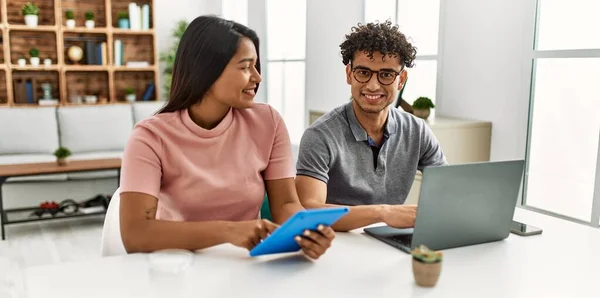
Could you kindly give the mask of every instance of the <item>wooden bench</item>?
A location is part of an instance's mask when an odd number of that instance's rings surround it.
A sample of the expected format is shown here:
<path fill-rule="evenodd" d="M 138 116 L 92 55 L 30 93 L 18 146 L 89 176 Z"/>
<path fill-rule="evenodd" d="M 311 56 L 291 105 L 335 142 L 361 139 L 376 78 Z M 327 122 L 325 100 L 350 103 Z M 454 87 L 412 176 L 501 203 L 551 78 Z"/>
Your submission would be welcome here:
<path fill-rule="evenodd" d="M 75 160 L 63 166 L 59 166 L 56 162 L 14 164 L 0 165 L 0 215 L 2 239 L 5 240 L 5 225 L 30 222 L 42 220 L 60 219 L 76 217 L 96 215 L 105 213 L 105 211 L 94 212 L 90 213 L 76 212 L 72 214 L 61 214 L 59 213 L 54 216 L 48 217 L 31 218 L 28 214 L 40 207 L 5 209 L 3 207 L 2 186 L 7 179 L 12 177 L 27 176 L 32 176 L 76 172 L 86 172 L 102 170 L 118 170 L 120 179 L 121 158 L 113 158 L 111 159 Z M 9 218 L 10 214 L 14 214 L 14 219 Z"/>

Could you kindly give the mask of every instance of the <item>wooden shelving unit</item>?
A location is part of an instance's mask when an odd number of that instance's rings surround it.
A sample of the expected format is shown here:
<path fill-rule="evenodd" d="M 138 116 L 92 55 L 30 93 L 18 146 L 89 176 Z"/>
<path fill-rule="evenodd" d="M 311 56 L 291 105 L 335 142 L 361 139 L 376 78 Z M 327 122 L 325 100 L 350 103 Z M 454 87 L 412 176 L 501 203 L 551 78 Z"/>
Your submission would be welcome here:
<path fill-rule="evenodd" d="M 59 99 L 60 106 L 87 104 L 78 99 L 94 94 L 97 98 L 96 104 L 125 104 L 125 89 L 134 87 L 137 101 L 141 101 L 149 84 L 155 85 L 149 100 L 157 100 L 159 90 L 158 81 L 158 57 L 154 24 L 154 0 L 41 0 L 33 1 L 40 9 L 38 27 L 28 27 L 20 10 L 30 0 L 0 0 L 0 29 L 1 33 L 0 48 L 0 107 L 36 107 L 43 91 L 41 85 L 48 82 L 52 89 L 53 98 Z M 132 2 L 141 6 L 145 4 L 149 5 L 149 29 L 141 30 L 121 29 L 118 25 L 118 16 L 120 12 L 128 12 L 129 6 Z M 96 53 L 106 61 L 86 61 L 87 49 L 97 46 L 105 42 L 106 51 L 104 56 L 100 47 Z M 69 58 L 69 50 L 71 46 L 79 46 L 83 51 L 85 57 L 76 63 Z M 124 48 L 122 55 L 123 65 L 115 65 L 115 40 L 120 40 Z M 31 66 L 29 51 L 34 47 L 40 51 L 40 66 Z M 95 12 L 95 27 L 90 29 L 85 27 L 85 11 Z M 76 22 L 76 28 L 67 28 L 65 15 L 67 10 L 73 10 Z M 23 80 L 28 81 L 28 86 L 38 98 L 23 98 Z M 146 62 L 148 66 L 135 67 L 125 66 L 126 62 Z M 26 66 L 20 66 L 17 61 L 21 57 L 25 57 L 27 61 Z M 50 66 L 44 66 L 44 58 L 49 58 L 52 62 Z"/>

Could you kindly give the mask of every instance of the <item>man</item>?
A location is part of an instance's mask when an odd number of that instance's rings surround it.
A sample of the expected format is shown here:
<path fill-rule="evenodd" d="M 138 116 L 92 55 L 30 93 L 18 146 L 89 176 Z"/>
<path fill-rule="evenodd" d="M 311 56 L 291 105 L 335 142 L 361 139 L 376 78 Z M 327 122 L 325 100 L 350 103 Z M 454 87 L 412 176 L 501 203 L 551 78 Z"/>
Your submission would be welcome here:
<path fill-rule="evenodd" d="M 302 203 L 306 208 L 318 208 L 343 205 L 350 206 L 350 212 L 332 227 L 338 231 L 347 231 L 383 221 L 391 227 L 402 228 L 415 226 L 416 206 L 403 205 L 412 185 L 416 172 L 428 166 L 446 165 L 447 161 L 433 133 L 423 120 L 390 106 L 396 98 L 407 78 L 405 67 L 412 67 L 417 51 L 399 30 L 388 21 L 383 23 L 371 23 L 354 27 L 352 32 L 340 46 L 343 62 L 346 66 L 346 79 L 351 88 L 352 100 L 321 117 L 305 131 L 300 144 L 297 166 L 296 187 Z"/>

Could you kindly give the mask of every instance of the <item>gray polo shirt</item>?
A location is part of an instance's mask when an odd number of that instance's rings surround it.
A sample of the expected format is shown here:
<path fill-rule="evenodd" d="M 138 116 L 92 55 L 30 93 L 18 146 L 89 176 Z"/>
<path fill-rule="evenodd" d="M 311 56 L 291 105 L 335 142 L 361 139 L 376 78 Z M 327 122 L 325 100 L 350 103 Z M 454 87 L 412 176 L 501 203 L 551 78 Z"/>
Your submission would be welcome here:
<path fill-rule="evenodd" d="M 374 151 L 369 137 L 356 118 L 351 102 L 322 116 L 304 132 L 300 145 L 297 166 L 297 175 L 306 175 L 327 183 L 327 203 L 345 205 L 396 204 L 403 204 L 408 195 L 417 171 L 429 166 L 446 165 L 447 162 L 438 142 L 431 130 L 423 120 L 403 111 L 390 107 L 384 132 L 388 137 L 381 147 Z"/>

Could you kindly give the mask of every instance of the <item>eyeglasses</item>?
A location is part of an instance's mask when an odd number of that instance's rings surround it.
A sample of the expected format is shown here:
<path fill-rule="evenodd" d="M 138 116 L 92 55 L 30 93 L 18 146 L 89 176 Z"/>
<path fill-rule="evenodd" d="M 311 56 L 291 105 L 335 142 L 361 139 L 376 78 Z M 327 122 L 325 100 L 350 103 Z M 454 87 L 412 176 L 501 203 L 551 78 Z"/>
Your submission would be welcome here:
<path fill-rule="evenodd" d="M 370 81 L 372 77 L 373 73 L 377 74 L 377 78 L 380 84 L 384 85 L 388 85 L 393 84 L 397 76 L 401 74 L 401 71 L 397 72 L 393 70 L 381 70 L 377 71 L 362 67 L 355 67 L 357 68 L 352 68 L 352 72 L 355 79 L 360 83 L 366 83 Z"/>

